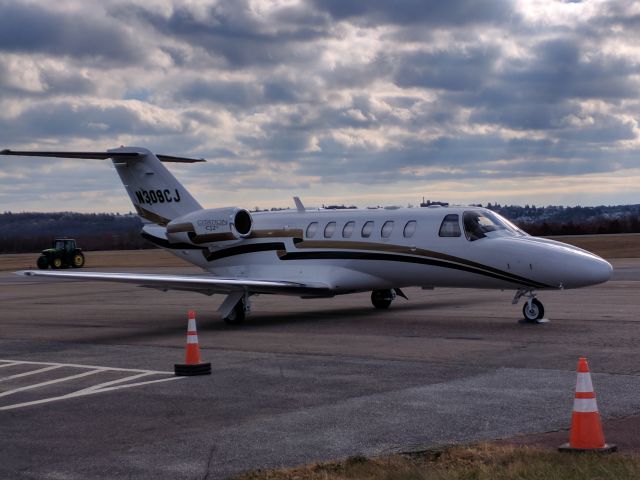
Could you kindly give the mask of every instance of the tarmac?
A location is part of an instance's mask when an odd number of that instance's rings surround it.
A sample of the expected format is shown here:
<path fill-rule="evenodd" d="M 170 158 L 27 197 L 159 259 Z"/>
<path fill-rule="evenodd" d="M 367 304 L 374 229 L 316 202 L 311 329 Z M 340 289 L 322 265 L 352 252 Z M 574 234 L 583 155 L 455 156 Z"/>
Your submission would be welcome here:
<path fill-rule="evenodd" d="M 640 441 L 632 434 L 617 442 L 615 432 L 640 423 L 640 332 L 637 312 L 640 287 L 640 259 L 616 259 L 614 278 L 606 284 L 584 289 L 539 293 L 551 323 L 540 325 L 520 324 L 521 305 L 511 306 L 512 291 L 438 289 L 431 291 L 406 289 L 409 300 L 397 299 L 387 312 L 372 309 L 367 293 L 312 301 L 272 295 L 254 298 L 251 317 L 242 327 L 227 327 L 214 312 L 222 299 L 189 292 L 165 292 L 116 284 L 38 280 L 0 272 L 0 478 L 25 479 L 163 478 L 184 479 L 225 478 L 248 470 L 298 465 L 361 454 L 368 455 L 498 439 L 538 445 L 555 445 L 565 441 L 570 421 L 578 356 L 588 357 L 608 441 L 635 452 Z M 188 309 L 196 310 L 202 359 L 212 364 L 212 375 L 186 378 L 173 376 L 173 365 L 184 361 Z M 144 271 L 185 273 L 198 271 L 177 267 Z"/>

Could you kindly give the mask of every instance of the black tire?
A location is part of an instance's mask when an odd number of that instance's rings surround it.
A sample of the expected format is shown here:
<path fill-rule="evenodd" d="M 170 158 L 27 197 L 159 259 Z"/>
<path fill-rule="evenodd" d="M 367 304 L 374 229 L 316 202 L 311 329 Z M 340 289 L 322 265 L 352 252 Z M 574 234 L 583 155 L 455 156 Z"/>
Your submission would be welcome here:
<path fill-rule="evenodd" d="M 58 269 L 63 268 L 64 264 L 64 263 L 61 257 L 54 257 L 51 261 L 51 265 L 52 269 Z"/>
<path fill-rule="evenodd" d="M 72 256 L 71 261 L 71 266 L 74 268 L 80 268 L 84 266 L 85 262 L 85 258 L 83 254 L 84 253 L 78 252 Z"/>
<path fill-rule="evenodd" d="M 45 270 L 49 268 L 49 262 L 46 256 L 45 255 L 41 255 L 38 259 L 37 262 L 38 269 Z"/>
<path fill-rule="evenodd" d="M 531 302 L 531 306 L 528 301 L 524 303 L 523 310 L 523 315 L 526 321 L 531 322 L 536 322 L 544 318 L 544 308 L 542 303 L 538 300 L 534 298 Z"/>
<path fill-rule="evenodd" d="M 376 309 L 387 309 L 391 304 L 393 300 L 393 294 L 391 290 L 374 290 L 371 294 L 371 301 L 373 305 Z"/>
<path fill-rule="evenodd" d="M 229 325 L 238 325 L 244 322 L 246 316 L 244 300 L 240 300 L 234 307 L 227 317 L 224 317 L 224 321 Z"/>

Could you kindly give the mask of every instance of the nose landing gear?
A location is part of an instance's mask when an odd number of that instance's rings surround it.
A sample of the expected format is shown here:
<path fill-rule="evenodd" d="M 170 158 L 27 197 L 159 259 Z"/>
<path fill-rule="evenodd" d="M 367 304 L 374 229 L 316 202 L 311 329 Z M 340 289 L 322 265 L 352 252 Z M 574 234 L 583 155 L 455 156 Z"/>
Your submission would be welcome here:
<path fill-rule="evenodd" d="M 536 295 L 532 289 L 528 290 L 523 289 L 519 289 L 515 295 L 512 304 L 516 305 L 520 298 L 524 296 L 528 297 L 528 299 L 523 306 L 523 311 L 524 320 L 529 323 L 546 323 L 549 321 L 543 318 L 545 313 L 543 304 L 535 297 Z"/>

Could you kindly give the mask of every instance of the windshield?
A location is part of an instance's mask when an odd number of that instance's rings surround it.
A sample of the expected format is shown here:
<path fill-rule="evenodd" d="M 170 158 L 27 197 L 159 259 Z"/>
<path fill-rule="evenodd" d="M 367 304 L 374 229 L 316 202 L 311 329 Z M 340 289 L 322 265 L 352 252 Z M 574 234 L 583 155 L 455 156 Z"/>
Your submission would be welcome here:
<path fill-rule="evenodd" d="M 508 236 L 510 237 L 526 235 L 526 233 L 499 215 L 495 213 L 487 211 L 466 211 L 463 215 L 463 219 L 465 235 L 468 240 L 473 241 L 487 237 L 501 237 Z"/>

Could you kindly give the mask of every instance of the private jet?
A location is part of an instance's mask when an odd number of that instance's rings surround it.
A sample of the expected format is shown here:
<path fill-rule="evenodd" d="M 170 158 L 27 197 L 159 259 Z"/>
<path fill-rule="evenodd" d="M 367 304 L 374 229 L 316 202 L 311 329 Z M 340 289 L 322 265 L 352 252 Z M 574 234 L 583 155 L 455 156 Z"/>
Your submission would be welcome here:
<path fill-rule="evenodd" d="M 163 290 L 196 291 L 207 295 L 220 294 L 227 296 L 218 309 L 226 323 L 235 324 L 242 322 L 250 311 L 250 300 L 253 295 L 274 294 L 316 298 L 371 291 L 371 302 L 376 309 L 387 309 L 398 296 L 408 299 L 402 289 L 409 287 L 433 288 L 449 287 L 514 290 L 513 304 L 524 298 L 523 313 L 525 321 L 540 322 L 545 314 L 543 304 L 535 295 L 540 291 L 579 288 L 606 282 L 612 274 L 612 265 L 592 253 L 564 243 L 530 236 L 506 219 L 488 209 L 464 206 L 416 208 L 338 209 L 307 209 L 298 197 L 294 197 L 295 209 L 270 212 L 251 212 L 239 206 L 204 209 L 162 163 L 167 162 L 193 163 L 205 160 L 155 154 L 145 148 L 122 147 L 102 152 L 1 151 L 5 155 L 111 160 L 138 214 L 144 222 L 141 234 L 147 240 L 204 270 L 204 275 L 188 275 L 26 270 L 17 273 L 23 275 L 127 283 Z"/>

